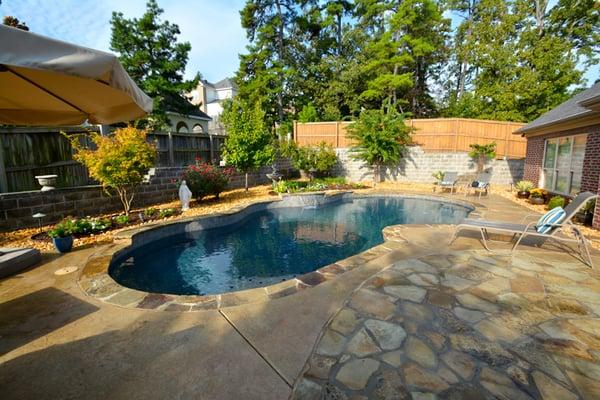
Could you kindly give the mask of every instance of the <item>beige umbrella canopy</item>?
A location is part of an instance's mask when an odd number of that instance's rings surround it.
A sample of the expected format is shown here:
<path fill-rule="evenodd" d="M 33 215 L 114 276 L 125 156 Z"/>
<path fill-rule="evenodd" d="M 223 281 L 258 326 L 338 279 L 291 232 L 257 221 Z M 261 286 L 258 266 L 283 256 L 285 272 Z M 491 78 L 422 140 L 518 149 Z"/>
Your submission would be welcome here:
<path fill-rule="evenodd" d="M 144 116 L 152 110 L 152 100 L 133 81 L 125 71 L 115 55 L 71 44 L 0 24 L 0 123 L 16 125 L 68 125 L 79 124 L 88 121 L 94 124 L 107 124 L 133 120 Z"/>

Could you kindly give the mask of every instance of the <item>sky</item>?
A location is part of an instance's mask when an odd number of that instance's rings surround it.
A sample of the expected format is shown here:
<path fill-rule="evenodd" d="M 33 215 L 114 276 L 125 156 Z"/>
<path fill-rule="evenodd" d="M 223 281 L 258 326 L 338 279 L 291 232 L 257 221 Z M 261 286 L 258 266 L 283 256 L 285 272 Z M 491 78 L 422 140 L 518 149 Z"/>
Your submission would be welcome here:
<path fill-rule="evenodd" d="M 198 71 L 210 82 L 216 82 L 226 77 L 232 77 L 239 66 L 238 54 L 245 52 L 245 48 L 248 43 L 245 33 L 240 24 L 239 10 L 243 7 L 245 0 L 158 0 L 159 6 L 165 10 L 162 18 L 178 25 L 181 32 L 178 41 L 189 41 L 192 47 L 185 74 L 186 78 L 193 78 Z M 110 33 L 110 20 L 112 11 L 119 11 L 129 18 L 141 16 L 144 12 L 146 0 L 1 0 L 0 9 L 0 16 L 11 15 L 27 23 L 31 31 L 54 38 L 109 52 Z M 600 77 L 600 66 L 596 66 L 587 71 L 585 77 L 590 84 Z M 556 0 L 551 0 L 549 6 L 553 6 Z M 457 18 L 452 18 L 455 24 Z"/>
<path fill-rule="evenodd" d="M 198 71 L 212 83 L 227 77 L 232 77 L 239 66 L 238 54 L 243 53 L 247 44 L 246 35 L 240 24 L 239 10 L 244 6 L 245 0 L 158 0 L 159 5 L 164 11 L 162 18 L 178 25 L 181 32 L 178 41 L 189 41 L 192 47 L 185 73 L 186 78 L 193 78 Z M 109 51 L 111 30 L 110 25 L 112 11 L 120 11 L 128 18 L 139 17 L 144 13 L 146 0 L 2 0 L 0 6 L 0 16 L 11 15 L 26 23 L 32 32 L 100 50 Z"/>

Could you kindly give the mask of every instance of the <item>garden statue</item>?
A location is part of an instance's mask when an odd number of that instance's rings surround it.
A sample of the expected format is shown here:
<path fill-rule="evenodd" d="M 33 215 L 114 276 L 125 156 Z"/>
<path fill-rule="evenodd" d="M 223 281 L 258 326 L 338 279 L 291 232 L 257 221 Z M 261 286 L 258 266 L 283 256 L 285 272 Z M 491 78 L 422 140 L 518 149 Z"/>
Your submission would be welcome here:
<path fill-rule="evenodd" d="M 181 183 L 179 190 L 179 198 L 181 202 L 182 206 L 182 211 L 186 211 L 189 210 L 189 202 L 192 196 L 192 193 L 188 187 L 185 180 L 184 179 Z"/>

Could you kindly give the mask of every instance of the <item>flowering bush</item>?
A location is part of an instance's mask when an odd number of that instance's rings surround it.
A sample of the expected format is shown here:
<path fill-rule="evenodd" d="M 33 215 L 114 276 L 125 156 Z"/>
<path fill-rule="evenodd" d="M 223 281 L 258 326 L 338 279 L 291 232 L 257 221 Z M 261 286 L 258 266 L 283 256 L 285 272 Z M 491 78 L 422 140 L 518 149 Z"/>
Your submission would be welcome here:
<path fill-rule="evenodd" d="M 186 182 L 195 198 L 199 201 L 204 197 L 211 194 L 218 198 L 220 193 L 227 187 L 230 178 L 234 171 L 232 168 L 220 168 L 208 163 L 204 163 L 197 157 L 195 164 L 188 166 L 182 177 Z"/>
<path fill-rule="evenodd" d="M 530 197 L 533 198 L 545 198 L 548 194 L 549 193 L 545 190 L 540 188 L 537 188 L 530 191 Z"/>

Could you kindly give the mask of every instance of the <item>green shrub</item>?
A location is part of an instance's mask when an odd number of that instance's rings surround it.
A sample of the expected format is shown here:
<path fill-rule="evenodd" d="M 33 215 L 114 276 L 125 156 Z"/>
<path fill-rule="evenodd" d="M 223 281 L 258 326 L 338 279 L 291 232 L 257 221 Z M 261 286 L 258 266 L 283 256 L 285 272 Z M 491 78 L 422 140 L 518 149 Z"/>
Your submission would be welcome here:
<path fill-rule="evenodd" d="M 515 186 L 516 189 L 520 192 L 527 192 L 531 191 L 534 187 L 533 183 L 531 181 L 525 180 L 520 180 Z"/>
<path fill-rule="evenodd" d="M 292 141 L 281 141 L 279 144 L 279 150 L 282 155 L 289 158 L 296 169 L 306 171 L 316 171 L 327 175 L 336 165 L 338 160 L 334 148 L 329 144 L 325 142 L 321 142 L 315 147 L 301 147 Z"/>
<path fill-rule="evenodd" d="M 156 217 L 159 211 L 155 208 L 154 207 L 150 207 L 144 211 L 143 215 L 148 218 L 152 218 Z"/>
<path fill-rule="evenodd" d="M 159 218 L 165 218 L 170 217 L 176 214 L 176 210 L 172 208 L 167 208 L 165 209 L 161 209 L 159 212 Z"/>
<path fill-rule="evenodd" d="M 333 146 L 325 142 L 321 142 L 315 150 L 314 157 L 314 169 L 321 173 L 328 174 L 334 168 L 338 161 L 337 156 L 333 147 Z"/>
<path fill-rule="evenodd" d="M 561 207 L 564 208 L 566 202 L 565 199 L 561 196 L 555 196 L 550 199 L 550 200 L 547 205 L 547 209 L 550 210 L 557 207 Z"/>
<path fill-rule="evenodd" d="M 125 214 L 121 214 L 123 215 L 116 216 L 114 219 L 117 224 L 121 225 L 125 225 L 129 223 L 129 216 Z"/>
<path fill-rule="evenodd" d="M 77 232 L 77 228 L 75 220 L 71 218 L 67 218 L 55 225 L 55 227 L 49 231 L 48 230 L 48 235 L 52 238 L 58 238 L 67 237 L 72 235 Z"/>

